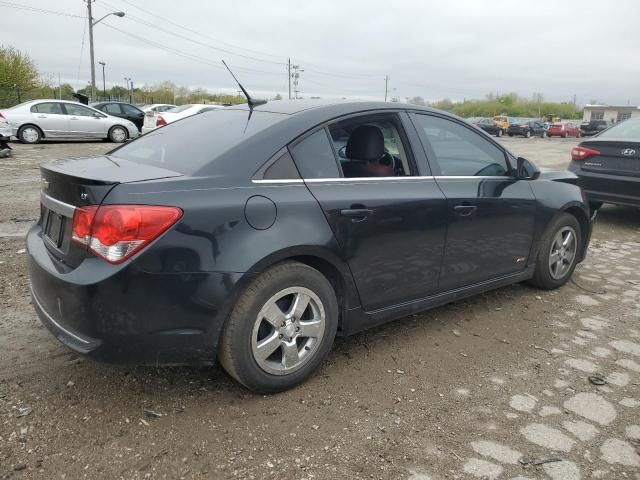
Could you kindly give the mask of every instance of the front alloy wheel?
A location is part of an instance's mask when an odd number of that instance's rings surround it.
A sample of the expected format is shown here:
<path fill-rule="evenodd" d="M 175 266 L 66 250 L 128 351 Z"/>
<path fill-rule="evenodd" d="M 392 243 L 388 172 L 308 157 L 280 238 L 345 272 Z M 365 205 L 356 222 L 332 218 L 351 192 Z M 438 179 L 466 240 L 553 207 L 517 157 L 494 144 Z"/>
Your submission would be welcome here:
<path fill-rule="evenodd" d="M 577 235 L 574 229 L 570 226 L 565 226 L 558 231 L 555 236 L 551 246 L 551 250 L 549 256 L 549 270 L 551 277 L 557 280 L 561 280 L 568 272 L 574 262 L 577 250 L 577 242 L 576 244 Z"/>
<path fill-rule="evenodd" d="M 576 266 L 582 244 L 582 233 L 580 225 L 576 217 L 567 213 L 561 213 L 551 224 L 547 229 L 547 233 L 540 243 L 537 255 L 534 274 L 529 283 L 537 287 L 549 290 L 559 288 L 569 280 Z"/>

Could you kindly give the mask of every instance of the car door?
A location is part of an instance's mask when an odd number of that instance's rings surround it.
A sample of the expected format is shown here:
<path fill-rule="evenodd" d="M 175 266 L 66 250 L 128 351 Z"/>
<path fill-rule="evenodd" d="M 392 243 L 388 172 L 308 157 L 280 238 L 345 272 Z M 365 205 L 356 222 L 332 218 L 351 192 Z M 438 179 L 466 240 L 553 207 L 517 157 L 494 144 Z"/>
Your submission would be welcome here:
<path fill-rule="evenodd" d="M 319 128 L 290 145 L 290 151 L 307 186 L 320 205 L 351 270 L 364 310 L 370 312 L 389 306 L 425 297 L 437 291 L 446 227 L 446 199 L 430 174 L 418 176 L 408 135 L 413 135 L 414 142 L 418 142 L 415 130 L 407 134 L 400 115 L 396 113 L 382 113 L 350 117 Z M 380 154 L 379 162 L 371 157 Z M 382 132 L 382 140 L 376 131 Z"/>
<path fill-rule="evenodd" d="M 79 104 L 65 103 L 63 105 L 69 119 L 69 135 L 81 138 L 102 138 L 106 136 L 106 127 L 105 120 L 106 116 L 94 110 Z"/>
<path fill-rule="evenodd" d="M 533 241 L 536 204 L 535 198 L 529 182 L 515 179 L 505 151 L 498 144 L 474 131 L 456 120 L 432 114 L 413 113 L 411 117 L 415 124 L 423 144 L 437 183 L 447 199 L 447 211 L 448 225 L 443 263 L 440 279 L 440 290 L 449 290 L 468 286 L 499 277 L 524 271 Z"/>
<path fill-rule="evenodd" d="M 46 138 L 58 138 L 68 136 L 69 124 L 67 117 L 60 102 L 44 102 L 33 105 L 30 110 L 35 124 L 41 128 Z"/>

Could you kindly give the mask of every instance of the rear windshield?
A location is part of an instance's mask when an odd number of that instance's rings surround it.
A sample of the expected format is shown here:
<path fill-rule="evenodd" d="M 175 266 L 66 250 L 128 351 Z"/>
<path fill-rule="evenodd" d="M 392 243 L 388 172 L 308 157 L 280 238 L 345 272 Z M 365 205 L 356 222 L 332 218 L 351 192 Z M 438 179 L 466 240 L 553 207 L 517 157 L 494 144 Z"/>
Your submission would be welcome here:
<path fill-rule="evenodd" d="M 598 138 L 605 138 L 628 139 L 640 141 L 640 117 L 634 117 L 618 124 L 606 130 L 598 135 Z"/>
<path fill-rule="evenodd" d="M 250 119 L 248 110 L 217 109 L 180 120 L 148 133 L 110 153 L 111 157 L 118 158 L 142 164 L 155 166 L 190 175 L 212 162 L 223 153 L 249 137 L 277 122 L 286 116 L 281 114 L 254 111 Z"/>

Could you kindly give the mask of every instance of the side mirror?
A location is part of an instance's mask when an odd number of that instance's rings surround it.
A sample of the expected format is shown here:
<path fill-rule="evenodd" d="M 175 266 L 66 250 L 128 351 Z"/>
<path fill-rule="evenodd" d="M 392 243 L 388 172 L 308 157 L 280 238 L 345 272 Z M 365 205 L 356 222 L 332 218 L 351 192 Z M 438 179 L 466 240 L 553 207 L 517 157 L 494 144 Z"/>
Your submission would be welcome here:
<path fill-rule="evenodd" d="M 91 115 L 95 118 L 103 118 L 103 115 L 100 114 L 96 112 L 95 112 Z"/>
<path fill-rule="evenodd" d="M 539 170 L 533 163 L 526 159 L 522 157 L 518 157 L 517 159 L 516 178 L 523 180 L 534 180 L 538 178 L 540 174 Z"/>

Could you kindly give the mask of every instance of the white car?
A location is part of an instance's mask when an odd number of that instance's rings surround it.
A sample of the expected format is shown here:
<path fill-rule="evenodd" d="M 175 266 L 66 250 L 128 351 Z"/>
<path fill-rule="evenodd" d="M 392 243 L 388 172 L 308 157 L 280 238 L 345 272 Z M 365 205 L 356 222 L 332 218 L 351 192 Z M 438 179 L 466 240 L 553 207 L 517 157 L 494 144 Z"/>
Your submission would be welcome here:
<path fill-rule="evenodd" d="M 142 107 L 141 108 L 142 111 L 146 113 L 152 112 L 153 113 L 160 113 L 171 109 L 176 107 L 176 105 L 170 104 L 149 104 L 151 105 L 146 105 Z"/>
<path fill-rule="evenodd" d="M 11 108 L 3 110 L 0 113 L 8 122 L 11 128 L 11 134 L 19 139 L 22 143 L 35 144 L 44 139 L 107 139 L 115 143 L 122 143 L 129 139 L 136 138 L 139 134 L 137 127 L 131 122 L 125 119 L 108 115 L 96 109 L 77 102 L 58 100 L 35 100 L 22 103 Z"/>
<path fill-rule="evenodd" d="M 166 125 L 180 119 L 188 117 L 192 115 L 223 107 L 218 105 L 198 104 L 185 104 L 155 115 L 153 117 L 145 116 L 144 124 L 142 130 L 143 134 L 153 130 L 158 127 Z"/>
<path fill-rule="evenodd" d="M 0 113 L 0 138 L 5 138 L 3 139 L 9 140 L 9 139 L 13 134 L 11 127 L 5 117 Z"/>

